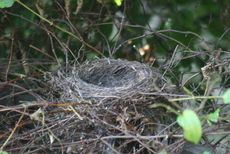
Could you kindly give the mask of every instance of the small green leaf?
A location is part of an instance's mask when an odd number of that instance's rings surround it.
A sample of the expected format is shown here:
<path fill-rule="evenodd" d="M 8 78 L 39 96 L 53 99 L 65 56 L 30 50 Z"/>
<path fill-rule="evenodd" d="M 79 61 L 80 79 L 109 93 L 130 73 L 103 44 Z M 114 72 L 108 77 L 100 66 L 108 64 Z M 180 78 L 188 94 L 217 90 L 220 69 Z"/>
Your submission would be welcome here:
<path fill-rule="evenodd" d="M 15 1 L 16 0 L 0 0 L 0 8 L 4 8 L 11 7 Z"/>
<path fill-rule="evenodd" d="M 205 151 L 201 154 L 212 154 L 208 151 Z"/>
<path fill-rule="evenodd" d="M 211 113 L 208 115 L 208 119 L 206 119 L 210 122 L 214 122 L 214 123 L 218 122 L 219 115 L 220 109 L 217 109 L 215 112 Z"/>
<path fill-rule="evenodd" d="M 123 1 L 124 0 L 114 0 L 114 2 L 115 2 L 117 6 L 121 6 L 121 5 Z"/>
<path fill-rule="evenodd" d="M 223 97 L 223 100 L 225 104 L 230 104 L 230 88 L 228 89 L 224 92 L 224 93 L 222 97 Z"/>
<path fill-rule="evenodd" d="M 0 149 L 0 154 L 9 154 L 9 153 L 5 151 L 1 151 Z"/>
<path fill-rule="evenodd" d="M 168 152 L 164 149 L 160 151 L 159 154 L 168 154 Z"/>
<path fill-rule="evenodd" d="M 170 18 L 168 18 L 165 23 L 165 29 L 171 29 L 172 27 L 172 19 Z"/>
<path fill-rule="evenodd" d="M 185 139 L 191 142 L 196 144 L 199 143 L 200 140 L 202 135 L 202 130 L 201 123 L 197 115 L 194 111 L 188 109 L 183 111 L 182 115 L 178 116 L 177 118 L 177 122 L 183 129 Z"/>

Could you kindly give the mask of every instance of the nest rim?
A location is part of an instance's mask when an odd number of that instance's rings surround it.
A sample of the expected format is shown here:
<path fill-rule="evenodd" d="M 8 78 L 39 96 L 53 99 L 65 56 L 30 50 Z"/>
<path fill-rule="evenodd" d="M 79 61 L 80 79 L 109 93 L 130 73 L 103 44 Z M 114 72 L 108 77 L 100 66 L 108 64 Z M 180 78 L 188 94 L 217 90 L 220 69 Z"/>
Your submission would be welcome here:
<path fill-rule="evenodd" d="M 85 99 L 102 99 L 110 97 L 121 98 L 129 97 L 142 92 L 149 92 L 158 89 L 159 81 L 161 77 L 160 73 L 155 69 L 145 64 L 135 61 L 131 61 L 119 59 L 102 58 L 91 61 L 86 62 L 78 66 L 72 67 L 68 73 L 61 71 L 56 76 L 52 76 L 53 80 L 52 81 L 53 85 L 55 85 L 55 89 L 59 89 L 64 97 L 65 98 L 72 96 L 71 100 L 76 99 L 76 98 L 73 98 L 73 94 L 78 98 Z"/>

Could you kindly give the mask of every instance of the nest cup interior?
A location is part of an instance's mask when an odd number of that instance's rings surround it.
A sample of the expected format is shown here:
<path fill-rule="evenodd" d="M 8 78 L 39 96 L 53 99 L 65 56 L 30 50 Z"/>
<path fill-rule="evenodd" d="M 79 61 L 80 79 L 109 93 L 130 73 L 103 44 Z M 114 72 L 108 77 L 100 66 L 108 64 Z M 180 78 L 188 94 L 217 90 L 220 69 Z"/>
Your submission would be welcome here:
<path fill-rule="evenodd" d="M 147 92 L 152 91 L 158 87 L 155 88 L 156 83 L 158 85 L 159 74 L 152 68 L 147 65 L 138 62 L 116 59 L 103 58 L 84 63 L 78 66 L 79 67 L 74 67 L 67 73 L 59 71 L 59 75 L 53 76 L 53 83 L 56 87 L 55 88 L 59 90 L 60 94 L 64 100 L 73 100 L 81 98 L 86 99 L 90 99 L 95 100 L 114 97 L 112 98 L 126 98 L 140 93 L 141 92 Z"/>
<path fill-rule="evenodd" d="M 140 80 L 138 72 L 134 69 L 136 68 L 131 68 L 130 66 L 123 64 L 122 64 L 118 61 L 101 61 L 101 63 L 104 63 L 98 66 L 99 65 L 95 65 L 92 63 L 85 65 L 79 70 L 78 75 L 80 79 L 89 84 L 91 84 L 102 87 L 108 88 L 121 87 L 125 87 L 129 86 L 134 85 Z"/>

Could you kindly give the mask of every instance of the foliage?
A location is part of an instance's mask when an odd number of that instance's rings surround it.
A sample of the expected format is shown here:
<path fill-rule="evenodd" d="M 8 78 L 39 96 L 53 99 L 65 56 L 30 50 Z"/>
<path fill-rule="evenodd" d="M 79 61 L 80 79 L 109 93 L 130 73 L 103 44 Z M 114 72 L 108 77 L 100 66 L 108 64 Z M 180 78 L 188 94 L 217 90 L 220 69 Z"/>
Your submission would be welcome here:
<path fill-rule="evenodd" d="M 131 2 L 127 1 L 128 6 L 126 9 L 127 18 L 126 19 L 128 24 L 121 27 L 122 33 L 118 38 L 115 34 L 119 32 L 119 28 L 113 21 L 113 15 L 120 21 L 119 12 L 123 12 L 124 7 L 121 0 L 113 1 L 122 6 L 116 9 L 113 3 L 107 0 L 99 2 L 87 0 L 82 1 L 82 3 L 68 0 L 71 4 L 62 9 L 60 7 L 66 4 L 63 2 L 55 2 L 43 0 L 39 2 L 25 1 L 25 4 L 30 7 L 41 15 L 48 18 L 53 19 L 55 24 L 67 30 L 71 29 L 72 33 L 79 33 L 79 35 L 84 36 L 85 41 L 89 42 L 93 46 L 97 46 L 98 49 L 104 51 L 104 55 L 109 55 L 109 50 L 117 50 L 113 56 L 126 58 L 137 59 L 141 57 L 136 49 L 131 46 L 135 45 L 137 49 L 147 44 L 151 44 L 150 50 L 156 55 L 165 56 L 169 56 L 171 52 L 179 42 L 183 44 L 193 51 L 206 49 L 211 50 L 221 48 L 224 50 L 229 48 L 229 38 L 227 34 L 226 27 L 229 23 L 226 12 L 228 12 L 229 1 L 222 1 L 217 3 L 213 1 L 199 3 L 191 0 L 185 2 L 175 1 L 143 1 L 135 0 Z M 48 51 L 50 47 L 46 40 L 50 39 L 43 30 L 28 23 L 28 21 L 36 25 L 39 20 L 35 15 L 30 13 L 17 4 L 9 11 L 14 14 L 6 15 L 10 22 L 5 22 L 7 29 L 2 28 L 2 33 L 6 35 L 13 31 L 15 26 L 18 26 L 16 31 L 21 41 L 28 40 L 31 44 L 39 46 L 43 45 L 44 50 Z M 65 41 L 70 38 L 69 48 L 76 56 L 81 46 L 81 42 L 72 38 L 62 32 L 49 27 L 52 33 L 55 32 L 61 40 Z M 194 63 L 199 66 L 203 65 L 202 60 L 195 59 L 184 59 L 179 67 L 188 68 Z M 144 33 L 148 33 L 167 28 L 169 29 L 163 33 L 149 35 L 135 39 L 128 44 L 123 42 L 136 37 Z M 26 54 L 32 57 L 42 57 L 36 50 L 25 45 L 30 51 Z M 91 11 L 98 12 L 100 15 L 93 20 L 87 15 L 78 14 Z M 64 55 L 57 46 L 53 46 L 55 51 L 57 50 L 57 56 L 64 59 Z M 88 50 L 85 55 L 99 55 L 91 50 Z M 147 6 L 147 11 L 142 11 L 142 5 Z M 6 52 L 8 49 L 1 45 L 1 50 Z M 20 14 L 24 19 L 17 18 L 15 14 Z M 62 16 L 62 10 L 67 12 L 67 16 Z M 220 16 L 220 18 L 213 18 L 209 21 L 210 16 L 215 17 Z M 73 31 L 72 24 L 79 32 Z M 79 13 L 73 12 L 76 6 Z M 40 40 L 32 39 L 41 37 L 45 39 Z M 140 28 L 133 27 L 132 25 L 140 25 Z M 180 33 L 184 30 L 191 33 Z M 75 57 L 70 54 L 69 58 L 73 59 Z M 189 53 L 183 53 L 183 56 L 189 55 Z M 160 64 L 160 61 L 157 60 L 155 64 Z M 195 35 L 193 34 L 200 34 L 200 38 Z M 11 2 L 4 0 L 5 4 Z M 176 39 L 178 42 L 173 41 L 172 38 Z M 103 14 L 99 13 L 102 8 Z M 91 27 L 92 24 L 99 25 Z M 170 29 L 178 30 L 172 32 Z M 218 8 L 223 8 L 220 12 Z M 118 47 L 121 42 L 123 45 Z M 66 22 L 57 22 L 62 20 Z M 2 21 L 6 20 L 2 17 Z M 103 22 L 106 24 L 99 24 Z M 69 24 L 65 23 L 72 22 Z"/>
<path fill-rule="evenodd" d="M 225 104 L 230 104 L 230 89 L 227 89 L 223 95 L 223 100 Z"/>
<path fill-rule="evenodd" d="M 15 0 L 0 0 L 0 8 L 4 8 L 11 7 L 13 4 Z"/>
<path fill-rule="evenodd" d="M 183 128 L 185 140 L 195 143 L 199 143 L 202 133 L 202 127 L 199 119 L 205 118 L 211 127 L 218 122 L 224 122 L 222 119 L 226 119 L 226 114 L 222 113 L 222 109 L 219 104 L 230 104 L 230 89 L 227 89 L 221 97 L 222 89 L 226 89 L 230 85 L 229 74 L 230 69 L 229 60 L 230 39 L 229 30 L 230 1 L 226 0 L 222 1 L 194 1 L 190 0 L 186 1 L 177 0 L 173 1 L 123 0 L 99 0 L 95 1 L 87 0 L 68 0 L 52 1 L 46 0 L 36 1 L 0 0 L 0 8 L 5 8 L 0 10 L 0 53 L 1 63 L 0 70 L 5 73 L 0 74 L 0 80 L 5 82 L 9 80 L 25 82 L 25 79 L 39 75 L 46 71 L 53 71 L 53 69 L 64 64 L 67 66 L 72 60 L 80 62 L 97 58 L 106 57 L 123 58 L 131 60 L 135 60 L 150 64 L 160 69 L 169 83 L 181 86 L 189 96 L 169 99 L 178 109 L 182 111 L 181 102 L 188 104 L 193 107 L 192 110 L 184 110 L 182 114 L 178 116 L 177 121 L 179 125 Z M 179 113 L 171 107 L 164 104 L 153 104 L 152 107 L 163 107 L 175 114 Z M 199 117 L 195 112 L 199 110 Z M 223 99 L 223 102 L 218 101 Z"/>
<path fill-rule="evenodd" d="M 220 109 L 217 109 L 215 112 L 208 114 L 208 119 L 207 120 L 210 125 L 211 125 L 211 122 L 216 123 L 218 122 L 219 115 L 220 113 Z"/>
<path fill-rule="evenodd" d="M 2 151 L 0 149 L 0 154 L 8 154 L 8 152 Z"/>
<path fill-rule="evenodd" d="M 202 135 L 202 130 L 201 123 L 198 117 L 194 111 L 188 109 L 183 111 L 182 115 L 178 116 L 177 119 L 178 124 L 183 128 L 184 134 L 185 139 L 191 142 L 196 144 L 199 143 L 200 140 Z"/>
<path fill-rule="evenodd" d="M 115 2 L 117 6 L 121 6 L 123 0 L 114 0 L 114 2 Z"/>

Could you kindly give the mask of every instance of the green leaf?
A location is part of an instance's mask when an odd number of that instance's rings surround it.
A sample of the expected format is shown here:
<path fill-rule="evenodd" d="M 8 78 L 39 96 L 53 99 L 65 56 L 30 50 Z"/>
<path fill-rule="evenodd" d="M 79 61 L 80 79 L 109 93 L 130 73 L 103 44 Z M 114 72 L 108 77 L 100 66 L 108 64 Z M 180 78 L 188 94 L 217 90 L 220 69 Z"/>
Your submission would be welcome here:
<path fill-rule="evenodd" d="M 182 115 L 179 115 L 177 118 L 177 122 L 183 129 L 184 134 L 184 138 L 189 141 L 196 144 L 199 143 L 200 140 L 202 135 L 202 130 L 201 123 L 197 115 L 194 111 L 188 109 L 183 111 Z"/>
<path fill-rule="evenodd" d="M 159 154 L 168 154 L 168 152 L 164 149 L 160 151 Z"/>
<path fill-rule="evenodd" d="M 0 154 L 10 154 L 8 152 L 2 151 L 0 149 Z M 0 0 L 0 1 L 1 1 L 2 0 Z"/>
<path fill-rule="evenodd" d="M 201 154 L 212 154 L 208 151 L 206 151 Z"/>
<path fill-rule="evenodd" d="M 124 0 L 114 0 L 114 2 L 115 2 L 117 6 L 121 6 L 121 5 L 123 1 Z"/>
<path fill-rule="evenodd" d="M 16 0 L 0 0 L 0 8 L 4 8 L 11 7 L 15 1 Z"/>
<path fill-rule="evenodd" d="M 172 27 L 172 19 L 170 18 L 169 17 L 166 21 L 164 27 L 165 25 L 165 29 L 171 29 Z"/>
<path fill-rule="evenodd" d="M 224 92 L 224 93 L 222 97 L 223 97 L 223 100 L 225 104 L 230 104 L 230 88 L 228 89 Z"/>
<path fill-rule="evenodd" d="M 211 113 L 208 115 L 208 119 L 206 119 L 210 122 L 214 122 L 214 123 L 218 122 L 219 115 L 220 109 L 217 109 L 215 112 Z"/>

